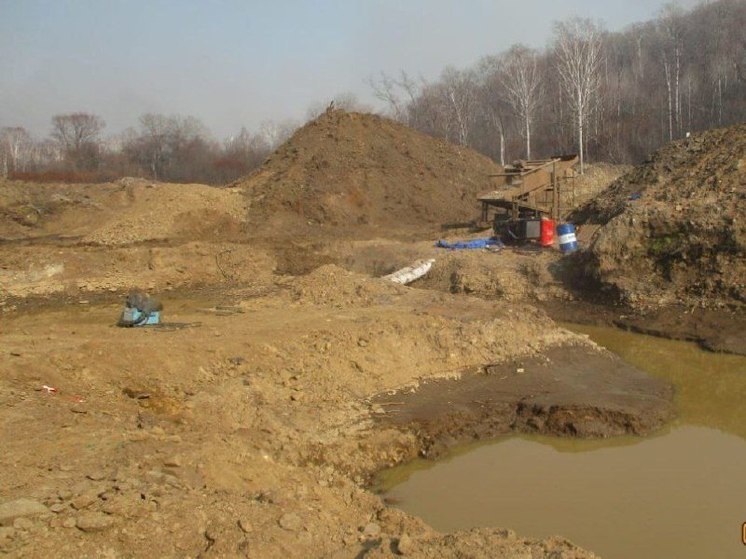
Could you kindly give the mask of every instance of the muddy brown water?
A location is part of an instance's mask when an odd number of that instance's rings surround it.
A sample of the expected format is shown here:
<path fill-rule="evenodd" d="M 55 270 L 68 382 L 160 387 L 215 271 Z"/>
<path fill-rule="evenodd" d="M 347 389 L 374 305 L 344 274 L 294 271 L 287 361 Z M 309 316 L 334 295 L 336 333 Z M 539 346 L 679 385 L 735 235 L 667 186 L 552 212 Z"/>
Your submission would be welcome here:
<path fill-rule="evenodd" d="M 571 325 L 571 329 L 586 334 L 641 369 L 671 381 L 676 388 L 677 419 L 655 436 L 645 438 L 625 437 L 603 440 L 584 440 L 534 436 L 514 436 L 458 448 L 438 462 L 419 460 L 381 474 L 380 487 L 388 501 L 409 513 L 416 514 L 442 532 L 481 526 L 511 527 L 521 535 L 541 538 L 559 534 L 607 559 L 675 557 L 679 558 L 746 557 L 746 549 L 742 542 L 742 523 L 746 521 L 746 357 L 709 353 L 690 343 L 656 338 L 609 328 Z"/>

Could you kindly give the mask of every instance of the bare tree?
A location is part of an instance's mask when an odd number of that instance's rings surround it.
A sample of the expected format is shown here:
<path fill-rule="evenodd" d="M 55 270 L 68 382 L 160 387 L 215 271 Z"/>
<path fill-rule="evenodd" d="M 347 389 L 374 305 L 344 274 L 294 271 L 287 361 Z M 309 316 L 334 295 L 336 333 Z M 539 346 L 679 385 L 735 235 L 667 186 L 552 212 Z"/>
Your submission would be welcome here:
<path fill-rule="evenodd" d="M 537 63 L 537 52 L 521 44 L 512 46 L 501 60 L 499 76 L 508 102 L 522 123 L 521 130 L 526 143 L 526 158 L 531 160 L 531 126 L 541 95 L 541 78 Z"/>
<path fill-rule="evenodd" d="M 105 125 L 102 118 L 94 114 L 79 112 L 62 115 L 55 115 L 52 119 L 52 129 L 51 136 L 57 142 L 65 156 L 66 160 L 75 167 L 94 168 L 98 161 L 99 136 Z"/>
<path fill-rule="evenodd" d="M 494 104 L 489 104 L 487 113 L 489 118 L 489 122 L 497 133 L 499 144 L 499 162 L 501 166 L 505 166 L 505 127 L 502 115 L 498 108 Z"/>
<path fill-rule="evenodd" d="M 422 87 L 419 94 L 413 102 L 408 105 L 407 110 L 409 125 L 427 134 L 448 139 L 449 137 L 449 118 L 448 120 L 444 96 L 442 93 L 443 86 L 438 83 L 423 83 Z"/>
<path fill-rule="evenodd" d="M 37 169 L 52 166 L 59 165 L 64 159 L 64 155 L 56 142 L 48 138 L 33 143 L 31 151 L 31 155 L 30 166 Z"/>
<path fill-rule="evenodd" d="M 147 171 L 155 180 L 187 180 L 186 170 L 193 168 L 198 160 L 207 161 L 212 148 L 209 144 L 209 132 L 199 119 L 192 116 L 167 115 L 148 113 L 140 117 L 140 130 L 138 134 L 128 136 L 122 149 L 131 160 Z"/>
<path fill-rule="evenodd" d="M 460 70 L 450 67 L 444 71 L 441 79 L 442 83 L 442 93 L 445 97 L 446 103 L 449 109 L 449 114 L 455 124 L 458 144 L 468 146 L 471 126 L 476 116 L 475 108 L 476 104 L 476 81 L 473 71 L 467 70 Z"/>
<path fill-rule="evenodd" d="M 477 69 L 480 86 L 479 90 L 480 110 L 480 114 L 484 115 L 484 120 L 487 125 L 487 129 L 491 131 L 490 140 L 486 144 L 491 147 L 495 140 L 494 135 L 497 135 L 497 156 L 501 165 L 505 166 L 506 156 L 506 115 L 511 112 L 510 106 L 506 101 L 506 97 L 500 74 L 501 70 L 501 59 L 496 56 L 485 56 L 478 62 Z M 494 148 L 485 150 L 494 155 Z"/>
<path fill-rule="evenodd" d="M 153 178 L 157 180 L 161 178 L 164 166 L 169 156 L 168 151 L 168 144 L 173 125 L 172 119 L 164 115 L 151 113 L 146 113 L 139 118 L 141 132 L 139 137 L 132 138 L 130 144 L 137 152 L 135 158 L 147 165 Z"/>
<path fill-rule="evenodd" d="M 576 125 L 581 175 L 584 171 L 584 157 L 585 127 L 588 116 L 595 102 L 595 97 L 600 86 L 599 69 L 601 58 L 601 29 L 590 20 L 574 18 L 567 21 L 555 24 L 555 50 L 558 62 L 557 67 L 563 88 L 566 92 Z"/>
<path fill-rule="evenodd" d="M 9 171 L 16 172 L 21 171 L 25 171 L 33 150 L 33 141 L 28 131 L 22 127 L 5 127 L 0 132 L 0 150 L 3 156 L 3 163 L 2 168 L 3 176 L 7 176 Z"/>
<path fill-rule="evenodd" d="M 326 111 L 330 109 L 341 109 L 350 112 L 372 112 L 372 107 L 359 101 L 358 97 L 353 92 L 345 92 L 337 94 L 330 102 L 322 102 L 318 101 L 312 104 L 306 111 L 306 119 L 309 121 L 317 118 Z"/>
<path fill-rule="evenodd" d="M 411 120 L 410 109 L 414 103 L 420 92 L 421 86 L 404 71 L 402 70 L 398 79 L 390 76 L 382 72 L 378 81 L 370 77 L 367 81 L 373 91 L 375 97 L 385 103 L 389 110 L 390 115 L 397 121 L 409 124 Z M 420 84 L 424 85 L 424 80 L 421 80 Z"/>
<path fill-rule="evenodd" d="M 262 121 L 259 130 L 259 135 L 267 145 L 270 150 L 273 150 L 288 139 L 298 127 L 298 122 L 291 120 L 286 120 L 279 122 L 270 119 Z"/>

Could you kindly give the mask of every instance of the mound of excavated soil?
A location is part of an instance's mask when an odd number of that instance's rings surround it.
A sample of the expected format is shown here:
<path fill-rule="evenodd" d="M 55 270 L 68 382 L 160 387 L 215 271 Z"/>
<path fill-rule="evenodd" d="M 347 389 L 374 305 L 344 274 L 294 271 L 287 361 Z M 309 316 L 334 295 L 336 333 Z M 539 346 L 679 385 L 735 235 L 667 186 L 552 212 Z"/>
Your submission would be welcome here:
<path fill-rule="evenodd" d="M 607 189 L 616 180 L 633 169 L 631 165 L 622 165 L 599 162 L 585 165 L 584 175 L 576 175 L 574 183 L 574 199 L 571 198 L 571 204 L 576 207 L 583 205 L 591 200 Z"/>
<path fill-rule="evenodd" d="M 612 290 L 624 302 L 641 309 L 670 304 L 679 304 L 715 307 L 746 304 L 746 124 L 710 131 L 665 146 L 642 165 L 615 181 L 606 192 L 578 211 L 575 217 L 576 222 L 601 225 L 589 248 L 586 272 L 594 279 Z"/>
<path fill-rule="evenodd" d="M 273 259 L 267 252 L 245 244 L 246 198 L 239 189 L 216 188 L 203 185 L 154 183 L 139 179 L 125 178 L 114 183 L 77 185 L 24 183 L 0 180 L 0 296 L 24 297 L 28 296 L 129 289 L 136 286 L 153 289 L 229 281 L 264 282 L 276 266 Z"/>
<path fill-rule="evenodd" d="M 330 111 L 304 126 L 272 155 L 258 171 L 235 184 L 245 189 L 251 201 L 250 221 L 259 228 L 280 231 L 300 224 L 347 225 L 367 224 L 388 228 L 414 227 L 472 221 L 478 216 L 477 194 L 489 189 L 489 175 L 499 172 L 500 168 L 487 158 L 473 151 L 424 135 L 391 120 L 368 114 Z"/>
<path fill-rule="evenodd" d="M 219 189 L 201 185 L 158 184 L 153 186 L 146 184 L 133 184 L 112 195 L 111 205 L 116 209 L 110 217 L 84 237 L 86 241 L 102 244 L 115 245 L 159 239 L 203 239 L 218 240 L 238 236 L 245 213 L 245 202 L 241 193 L 234 189 Z"/>
<path fill-rule="evenodd" d="M 85 244 L 120 245 L 149 241 L 174 240 L 221 240 L 240 237 L 246 213 L 246 200 L 239 189 L 222 189 L 196 184 L 178 184 L 156 183 L 139 179 L 125 178 L 114 183 L 86 185 L 46 184 L 21 183 L 12 181 L 3 182 L 0 194 L 0 216 L 9 218 L 0 220 L 0 238 L 13 239 L 52 237 L 77 237 Z"/>

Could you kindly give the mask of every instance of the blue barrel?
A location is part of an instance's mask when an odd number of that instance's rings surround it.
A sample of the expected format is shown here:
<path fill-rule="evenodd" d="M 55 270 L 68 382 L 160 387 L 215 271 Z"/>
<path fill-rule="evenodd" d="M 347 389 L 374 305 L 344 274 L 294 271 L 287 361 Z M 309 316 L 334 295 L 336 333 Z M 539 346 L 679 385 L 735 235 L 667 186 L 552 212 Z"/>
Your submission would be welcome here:
<path fill-rule="evenodd" d="M 578 249 L 578 246 L 575 233 L 575 228 L 573 224 L 562 224 L 557 227 L 557 233 L 559 242 L 560 250 L 565 253 L 569 253 Z"/>

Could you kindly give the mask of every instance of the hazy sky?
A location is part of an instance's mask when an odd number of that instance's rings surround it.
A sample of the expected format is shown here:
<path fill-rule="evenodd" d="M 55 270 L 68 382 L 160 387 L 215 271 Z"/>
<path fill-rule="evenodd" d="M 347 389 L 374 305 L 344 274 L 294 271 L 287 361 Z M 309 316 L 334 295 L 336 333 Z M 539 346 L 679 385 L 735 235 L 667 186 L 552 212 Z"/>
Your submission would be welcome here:
<path fill-rule="evenodd" d="M 137 117 L 144 112 L 191 114 L 201 119 L 219 138 L 235 133 L 243 126 L 255 130 L 264 119 L 303 118 L 309 105 L 348 91 L 356 93 L 361 100 L 376 104 L 364 79 L 384 71 L 395 74 L 401 70 L 435 79 L 446 65 L 467 66 L 486 54 L 496 54 L 518 41 L 540 48 L 550 41 L 552 22 L 575 15 L 601 20 L 610 31 L 654 17 L 666 0 L 264 0 L 0 0 L 0 126 L 24 126 L 40 137 L 48 133 L 52 114 L 79 111 L 94 112 L 106 119 L 108 134 L 137 123 Z M 694 0 L 677 0 L 688 7 Z"/>

